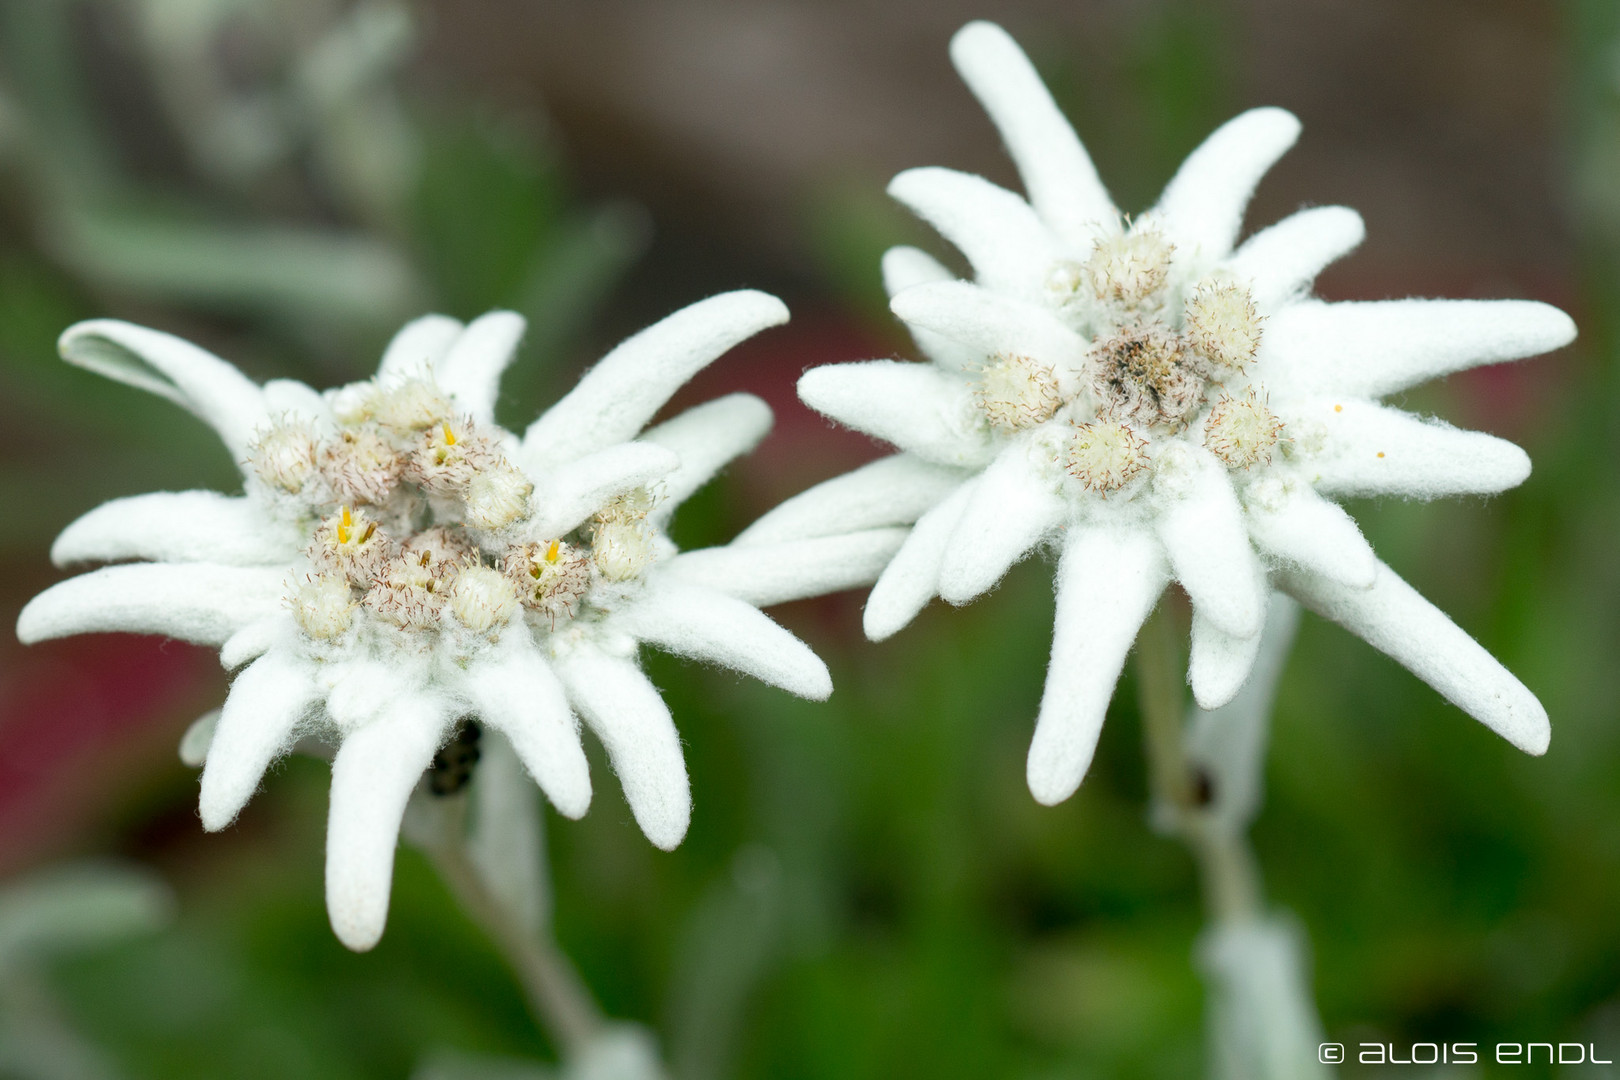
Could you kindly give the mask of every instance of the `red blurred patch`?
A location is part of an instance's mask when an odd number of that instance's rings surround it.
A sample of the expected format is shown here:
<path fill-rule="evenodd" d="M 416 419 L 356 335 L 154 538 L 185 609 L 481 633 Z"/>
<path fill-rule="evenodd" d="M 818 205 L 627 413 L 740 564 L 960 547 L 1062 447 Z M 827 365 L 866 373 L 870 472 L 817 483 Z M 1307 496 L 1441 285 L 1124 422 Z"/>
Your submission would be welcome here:
<path fill-rule="evenodd" d="M 0 864 L 0 873 L 49 849 L 64 847 L 102 815 L 109 798 L 149 769 L 160 751 L 173 756 L 177 713 L 185 717 L 222 677 L 210 650 L 158 638 L 123 635 L 91 635 L 24 648 L 13 645 L 0 654 Z"/>

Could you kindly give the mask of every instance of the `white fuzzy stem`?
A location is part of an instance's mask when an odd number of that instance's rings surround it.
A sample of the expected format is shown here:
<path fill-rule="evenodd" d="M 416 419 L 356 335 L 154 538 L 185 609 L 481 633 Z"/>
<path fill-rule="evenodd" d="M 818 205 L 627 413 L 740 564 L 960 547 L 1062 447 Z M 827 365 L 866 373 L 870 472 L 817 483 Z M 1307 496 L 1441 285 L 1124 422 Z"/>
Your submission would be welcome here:
<path fill-rule="evenodd" d="M 520 981 L 532 1013 L 566 1060 L 578 1058 L 605 1029 L 605 1020 L 597 1003 L 574 967 L 556 943 L 533 928 L 519 914 L 508 909 L 488 887 L 470 853 L 461 823 L 465 810 L 464 804 L 449 816 L 452 824 L 424 848 L 449 890 L 471 920 L 487 933 Z"/>
<path fill-rule="evenodd" d="M 1168 605 L 1161 605 L 1143 628 L 1138 640 L 1137 660 L 1141 714 L 1156 818 L 1164 828 L 1187 844 L 1199 866 L 1205 898 L 1212 920 L 1219 923 L 1257 918 L 1263 911 L 1262 886 L 1256 861 L 1241 830 L 1220 828 L 1218 811 L 1222 793 L 1189 762 L 1185 742 L 1185 707 L 1178 628 Z"/>
<path fill-rule="evenodd" d="M 1172 607 L 1163 604 L 1141 631 L 1137 655 L 1141 710 L 1157 824 L 1186 843 L 1198 865 L 1210 926 L 1200 938 L 1200 962 L 1210 986 L 1211 1060 L 1219 1078 L 1325 1080 L 1327 1073 L 1309 1054 L 1309 1048 L 1321 1040 L 1321 1030 L 1301 956 L 1302 944 L 1287 922 L 1266 911 L 1260 869 L 1247 839 L 1245 795 L 1236 785 L 1215 781 L 1191 755 L 1187 744 L 1180 639 Z M 1258 760 L 1246 763 L 1257 776 L 1266 741 L 1262 736 L 1246 749 Z M 1292 638 L 1292 624 L 1272 629 L 1280 649 Z M 1274 606 L 1273 619 L 1286 619 Z"/>

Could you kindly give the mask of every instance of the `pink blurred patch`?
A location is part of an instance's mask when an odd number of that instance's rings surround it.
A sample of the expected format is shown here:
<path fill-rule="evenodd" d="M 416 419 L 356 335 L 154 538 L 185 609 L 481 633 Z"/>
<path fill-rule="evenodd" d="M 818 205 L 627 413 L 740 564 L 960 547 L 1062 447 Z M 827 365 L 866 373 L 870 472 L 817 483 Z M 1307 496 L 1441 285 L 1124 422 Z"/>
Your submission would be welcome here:
<path fill-rule="evenodd" d="M 199 703 L 217 693 L 222 676 L 210 650 L 153 637 L 94 635 L 24 647 L 13 644 L 0 653 L 0 873 L 74 842 L 104 817 L 108 802 L 140 781 L 161 760 L 174 761 L 175 740 Z"/>

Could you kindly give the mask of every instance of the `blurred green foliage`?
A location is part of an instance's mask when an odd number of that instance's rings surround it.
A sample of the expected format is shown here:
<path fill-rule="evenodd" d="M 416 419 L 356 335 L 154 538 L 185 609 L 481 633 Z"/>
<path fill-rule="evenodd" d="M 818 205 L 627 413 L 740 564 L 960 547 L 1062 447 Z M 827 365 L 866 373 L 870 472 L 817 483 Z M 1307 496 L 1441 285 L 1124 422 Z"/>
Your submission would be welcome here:
<path fill-rule="evenodd" d="M 609 1014 L 654 1024 L 677 1078 L 1184 1078 L 1202 1069 L 1202 991 L 1190 959 L 1202 917 L 1194 869 L 1182 848 L 1150 830 L 1132 676 L 1122 682 L 1090 776 L 1076 798 L 1053 810 L 1036 806 L 1023 785 L 1023 762 L 1045 665 L 1051 609 L 1048 568 L 1031 562 L 968 610 L 932 609 L 891 643 L 864 643 L 852 602 L 801 603 L 780 613 L 830 661 L 838 693 L 819 706 L 656 654 L 646 660 L 682 728 L 697 806 L 691 835 L 674 855 L 654 851 L 637 832 L 604 758 L 593 749 L 596 804 L 583 822 L 548 821 L 559 937 Z M 1584 226 L 1583 341 L 1570 356 L 1534 363 L 1562 422 L 1523 433 L 1537 473 L 1522 489 L 1490 501 L 1355 506 L 1381 556 L 1478 636 L 1545 700 L 1557 733 L 1547 758 L 1526 759 L 1343 630 L 1308 619 L 1282 685 L 1257 845 L 1272 899 L 1301 917 L 1315 946 L 1315 988 L 1330 1036 L 1354 1041 L 1580 1041 L 1620 1050 L 1620 696 L 1614 347 L 1620 276 L 1620 12 L 1606 0 L 1568 3 L 1570 183 Z M 257 230 L 258 241 L 342 237 L 399 270 L 399 301 L 465 316 L 505 304 L 531 316 L 530 337 L 502 403 L 503 416 L 527 417 L 578 369 L 580 335 L 645 237 L 635 209 L 582 207 L 542 127 L 440 103 L 403 105 L 417 142 L 415 181 L 393 216 L 321 191 L 281 201 L 192 174 L 180 208 L 137 195 L 91 105 L 63 3 L 2 5 L 8 100 L 0 133 L 52 118 L 53 171 L 97 180 L 76 205 L 96 227 L 97 261 L 35 229 L 65 213 L 44 205 L 7 137 L 7 245 L 0 257 L 0 385 L 14 427 L 0 458 L 0 494 L 27 513 L 0 515 L 0 552 L 22 580 L 41 580 L 49 535 L 98 500 L 153 488 L 232 485 L 230 466 L 200 424 L 55 361 L 53 336 L 75 319 L 114 311 L 218 342 L 251 371 L 330 383 L 364 374 L 400 310 L 353 311 L 272 262 L 252 268 L 290 284 L 218 283 L 216 256 L 193 245 Z M 194 781 L 176 764 L 123 805 L 117 835 L 173 881 L 180 910 L 169 929 L 52 963 L 61 1009 L 130 1078 L 403 1077 L 427 1060 L 551 1060 L 511 977 L 415 853 L 402 850 L 388 932 L 373 954 L 349 955 L 327 931 L 320 884 L 326 766 L 299 758 L 278 769 L 230 835 L 202 838 L 190 809 Z M 1142 24 L 1121 85 L 1068 70 L 1056 45 L 1035 56 L 1127 205 L 1145 205 L 1181 156 L 1226 114 L 1221 23 L 1202 5 L 1181 2 Z M 810 210 L 825 292 L 881 320 L 875 258 L 887 244 L 925 239 L 871 191 L 834 186 Z M 738 488 L 726 479 L 684 509 L 680 536 L 723 540 Z M 1455 416 L 1452 388 L 1439 387 L 1408 403 Z"/>

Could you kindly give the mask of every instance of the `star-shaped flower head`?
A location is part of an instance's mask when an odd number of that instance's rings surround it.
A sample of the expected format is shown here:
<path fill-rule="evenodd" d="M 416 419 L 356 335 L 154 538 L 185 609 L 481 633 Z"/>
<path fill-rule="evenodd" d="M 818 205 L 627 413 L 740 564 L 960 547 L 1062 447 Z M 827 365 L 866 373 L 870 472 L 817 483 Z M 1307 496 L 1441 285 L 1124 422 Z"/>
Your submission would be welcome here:
<path fill-rule="evenodd" d="M 1379 399 L 1450 371 L 1542 353 L 1571 341 L 1575 328 L 1565 314 L 1541 303 L 1413 300 L 1329 304 L 1310 296 L 1315 275 L 1363 238 L 1360 216 L 1345 207 L 1308 208 L 1234 246 L 1252 188 L 1298 135 L 1298 121 L 1282 109 L 1255 109 L 1222 126 L 1186 161 L 1152 210 L 1133 220 L 1120 217 L 1080 143 L 1017 45 L 996 25 L 971 23 L 952 42 L 954 63 L 999 128 L 1029 194 L 1028 201 L 979 177 L 933 167 L 900 173 L 889 190 L 965 254 L 975 279 L 962 282 L 921 250 L 897 247 L 883 261 L 893 309 L 910 327 L 929 364 L 878 361 L 814 368 L 799 383 L 802 399 L 830 418 L 894 444 L 901 452 L 793 498 L 739 537 L 739 543 L 915 521 L 914 530 L 873 589 L 864 614 L 867 635 L 880 640 L 902 628 L 935 594 L 961 605 L 992 587 L 1015 561 L 1045 543 L 1059 550 L 1052 659 L 1028 763 L 1029 786 L 1042 803 L 1063 801 L 1082 781 L 1123 662 L 1139 627 L 1173 579 L 1194 606 L 1189 677 L 1198 703 L 1211 709 L 1233 698 L 1254 662 L 1270 584 L 1365 638 L 1519 747 L 1540 754 L 1550 735 L 1545 712 L 1531 693 L 1466 634 L 1379 561 L 1336 497 L 1375 494 L 1421 497 L 1502 491 L 1526 479 L 1530 462 L 1517 446 L 1379 404 Z"/>
<path fill-rule="evenodd" d="M 899 540 L 839 560 L 814 581 L 705 553 L 678 554 L 663 530 L 673 510 L 727 462 L 757 444 L 772 423 L 765 403 L 745 393 L 722 397 L 642 431 L 679 385 L 738 342 L 788 317 L 775 297 L 739 291 L 694 304 L 622 343 L 520 436 L 495 424 L 497 384 L 525 329 L 521 317 L 500 311 L 465 325 L 438 315 L 409 323 L 389 345 L 375 379 L 323 393 L 284 379 L 258 386 L 225 361 L 170 335 L 113 320 L 81 323 L 63 334 L 61 352 L 69 361 L 169 398 L 211 424 L 243 467 L 245 494 L 157 493 L 112 501 L 72 523 L 52 548 L 56 563 L 120 562 L 52 586 L 23 609 L 17 632 L 25 643 L 97 630 L 154 633 L 215 646 L 236 675 L 206 755 L 199 806 L 206 829 L 225 828 L 249 799 L 270 763 L 306 735 L 335 743 L 326 868 L 328 909 L 338 937 L 357 950 L 374 944 L 385 922 L 397 833 L 407 800 L 432 765 L 436 791 L 463 783 L 480 724 L 502 731 L 560 813 L 577 818 L 586 811 L 592 791 L 575 714 L 603 741 L 637 820 L 654 844 L 669 850 L 683 838 L 690 816 L 689 787 L 678 736 L 667 707 L 637 664 L 640 643 L 725 665 L 815 700 L 832 690 L 826 668 L 805 645 L 735 594 L 773 603 L 811 590 L 872 580 Z M 705 569 L 725 563 L 727 590 L 706 584 Z"/>

